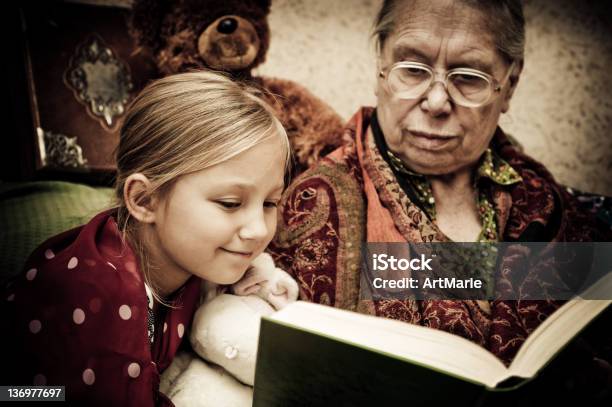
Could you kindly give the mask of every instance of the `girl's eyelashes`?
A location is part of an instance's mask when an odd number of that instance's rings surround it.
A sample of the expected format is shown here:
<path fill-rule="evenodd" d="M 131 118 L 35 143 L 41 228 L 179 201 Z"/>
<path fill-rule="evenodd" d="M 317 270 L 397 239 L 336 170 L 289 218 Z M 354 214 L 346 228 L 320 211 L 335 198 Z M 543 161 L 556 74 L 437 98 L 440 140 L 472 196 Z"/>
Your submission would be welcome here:
<path fill-rule="evenodd" d="M 217 204 L 226 209 L 236 209 L 240 207 L 242 205 L 240 201 L 227 201 L 219 200 L 214 202 L 218 203 Z"/>
<path fill-rule="evenodd" d="M 271 201 L 266 201 L 264 202 L 264 206 L 270 208 L 277 208 L 279 203 L 279 200 L 275 200 Z"/>
<path fill-rule="evenodd" d="M 220 206 L 225 209 L 237 209 L 239 208 L 244 204 L 240 201 L 228 200 L 217 200 L 213 201 Z M 264 201 L 263 207 L 267 208 L 277 208 L 280 202 L 280 199 L 276 200 L 270 200 Z"/>

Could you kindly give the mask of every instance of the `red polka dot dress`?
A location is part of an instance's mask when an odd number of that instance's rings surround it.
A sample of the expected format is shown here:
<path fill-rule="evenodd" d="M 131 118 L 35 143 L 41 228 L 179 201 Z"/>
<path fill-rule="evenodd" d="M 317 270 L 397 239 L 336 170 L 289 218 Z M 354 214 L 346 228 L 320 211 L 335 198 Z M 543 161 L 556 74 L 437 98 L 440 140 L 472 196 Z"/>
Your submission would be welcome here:
<path fill-rule="evenodd" d="M 192 276 L 172 299 L 177 308 L 167 308 L 153 319 L 146 287 L 133 251 L 123 243 L 112 212 L 105 212 L 96 216 L 86 225 L 63 233 L 48 240 L 31 255 L 22 274 L 11 280 L 3 293 L 5 332 L 9 337 L 9 346 L 6 351 L 9 364 L 2 369 L 6 377 L 1 384 L 22 385 L 66 385 L 66 400 L 101 406 L 136 406 L 173 405 L 170 401 L 158 391 L 160 373 L 168 367 L 184 337 L 199 301 L 201 279 Z"/>

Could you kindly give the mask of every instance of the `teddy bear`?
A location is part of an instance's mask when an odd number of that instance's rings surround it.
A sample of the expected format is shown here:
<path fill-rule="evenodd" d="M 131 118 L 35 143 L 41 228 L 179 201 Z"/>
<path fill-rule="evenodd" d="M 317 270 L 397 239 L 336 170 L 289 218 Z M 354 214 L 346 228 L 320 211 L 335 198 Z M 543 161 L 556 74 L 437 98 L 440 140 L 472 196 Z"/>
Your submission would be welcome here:
<path fill-rule="evenodd" d="M 161 377 L 160 390 L 169 397 L 177 405 L 193 406 L 250 405 L 254 380 L 260 320 L 262 316 L 267 316 L 297 300 L 298 296 L 298 285 L 285 271 L 276 267 L 270 255 L 264 253 L 255 259 L 241 280 L 228 288 L 222 288 L 206 283 L 203 287 L 203 302 L 195 313 L 189 338 L 193 349 L 198 356 L 187 352 L 179 353 Z"/>
<path fill-rule="evenodd" d="M 292 146 L 295 159 L 292 174 L 297 175 L 317 160 L 340 145 L 342 135 L 343 121 L 333 109 L 302 86 L 289 80 L 252 75 L 253 69 L 264 62 L 270 41 L 270 35 L 267 17 L 270 11 L 270 0 L 134 0 L 130 22 L 130 33 L 135 38 L 139 51 L 144 52 L 152 57 L 161 76 L 196 69 L 210 69 L 227 73 L 234 79 L 243 81 L 262 89 L 262 97 L 274 110 L 287 132 Z"/>

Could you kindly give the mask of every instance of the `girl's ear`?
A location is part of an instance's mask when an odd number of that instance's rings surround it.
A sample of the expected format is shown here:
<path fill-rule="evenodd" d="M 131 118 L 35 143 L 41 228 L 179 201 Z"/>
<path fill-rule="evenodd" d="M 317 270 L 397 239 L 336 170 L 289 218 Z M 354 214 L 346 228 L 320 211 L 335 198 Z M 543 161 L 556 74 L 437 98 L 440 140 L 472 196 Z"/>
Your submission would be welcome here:
<path fill-rule="evenodd" d="M 135 173 L 128 176 L 125 182 L 123 192 L 125 204 L 131 216 L 143 223 L 154 223 L 156 211 L 155 210 L 156 205 L 155 198 L 150 195 L 152 185 L 149 179 L 141 173 Z"/>

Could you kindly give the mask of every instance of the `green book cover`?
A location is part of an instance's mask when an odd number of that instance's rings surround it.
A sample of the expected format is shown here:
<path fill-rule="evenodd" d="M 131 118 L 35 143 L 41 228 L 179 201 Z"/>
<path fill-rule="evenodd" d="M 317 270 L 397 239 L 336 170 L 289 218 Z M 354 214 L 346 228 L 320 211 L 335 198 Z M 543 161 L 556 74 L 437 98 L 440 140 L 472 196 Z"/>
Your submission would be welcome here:
<path fill-rule="evenodd" d="M 556 368 L 553 362 L 565 347 L 609 306 L 611 300 L 593 301 L 577 299 L 567 302 L 535 330 L 520 349 L 512 364 L 508 368 L 484 348 L 463 338 L 441 331 L 304 302 L 297 302 L 270 316 L 262 319 L 260 331 L 253 406 L 281 406 L 314 405 L 347 406 L 396 405 L 424 406 L 451 405 L 457 406 L 500 405 L 514 405 L 525 391 L 532 391 L 543 371 Z M 596 284 L 596 289 L 603 289 L 610 294 L 612 286 L 612 273 Z"/>
<path fill-rule="evenodd" d="M 329 406 L 376 405 L 398 403 L 405 404 L 418 396 L 418 403 L 410 405 L 438 405 L 445 400 L 451 405 L 458 392 L 473 405 L 483 393 L 483 386 L 450 376 L 417 364 L 407 363 L 390 355 L 377 352 L 334 339 L 267 320 L 262 320 L 256 376 L 253 406 L 331 405 Z M 442 388 L 445 394 L 442 399 L 439 392 Z"/>

